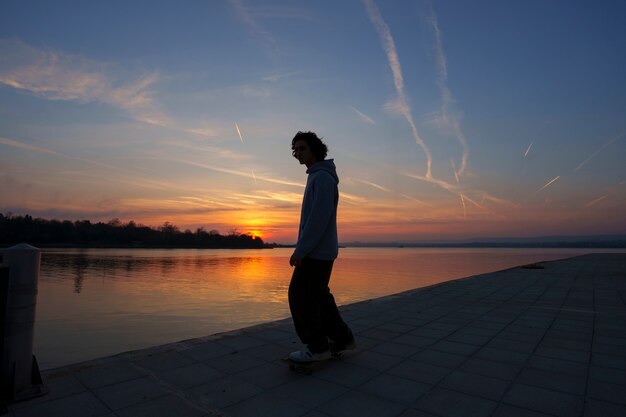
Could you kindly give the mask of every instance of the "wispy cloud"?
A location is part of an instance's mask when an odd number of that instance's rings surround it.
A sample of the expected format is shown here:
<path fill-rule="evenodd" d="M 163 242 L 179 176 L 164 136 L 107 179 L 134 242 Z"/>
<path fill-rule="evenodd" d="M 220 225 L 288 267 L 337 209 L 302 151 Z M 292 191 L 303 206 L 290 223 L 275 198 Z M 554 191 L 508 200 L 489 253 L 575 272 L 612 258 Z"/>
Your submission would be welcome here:
<path fill-rule="evenodd" d="M 432 160 L 432 156 L 427 146 L 420 136 L 415 125 L 404 87 L 404 82 L 400 63 L 395 43 L 389 28 L 373 0 L 363 0 L 368 16 L 373 24 L 379 36 L 380 41 L 387 56 L 388 62 L 392 72 L 395 87 L 397 95 L 396 99 L 389 102 L 386 105 L 387 110 L 401 115 L 405 118 L 411 129 L 414 140 L 422 149 L 425 155 L 427 164 L 426 173 L 426 177 L 432 177 L 431 170 Z"/>
<path fill-rule="evenodd" d="M 263 6 L 257 6 L 253 7 L 249 7 L 248 12 L 255 17 L 267 19 L 280 19 L 299 20 L 314 21 L 313 17 L 309 11 L 301 8 L 279 6 L 281 7 Z"/>
<path fill-rule="evenodd" d="M 37 146 L 22 143 L 8 138 L 0 137 L 0 144 L 26 150 L 58 156 L 64 157 L 66 156 L 52 150 Z"/>
<path fill-rule="evenodd" d="M 368 202 L 368 200 L 363 197 L 353 194 L 340 191 L 340 196 L 341 200 L 350 204 L 356 205 L 360 205 Z"/>
<path fill-rule="evenodd" d="M 165 158 L 163 159 L 188 165 L 233 175 L 242 177 L 251 178 L 250 172 L 226 168 L 204 163 L 200 163 L 192 161 L 173 158 Z M 295 182 L 291 181 L 278 179 L 263 175 L 255 175 L 256 180 L 279 184 L 284 185 L 294 186 L 303 188 L 305 184 Z"/>
<path fill-rule="evenodd" d="M 299 74 L 303 72 L 301 71 L 293 71 L 289 72 L 275 72 L 262 77 L 262 80 L 270 82 L 276 83 L 280 81 L 285 78 L 289 78 Z"/>
<path fill-rule="evenodd" d="M 350 106 L 350 110 L 351 109 L 358 115 L 361 120 L 368 124 L 373 125 L 375 124 L 375 121 L 370 117 L 365 114 L 354 107 L 352 106 Z"/>
<path fill-rule="evenodd" d="M 466 208 L 465 201 L 469 201 L 477 207 L 489 211 L 484 205 L 477 202 L 468 196 L 468 194 L 481 196 L 483 201 L 487 200 L 502 206 L 506 206 L 508 208 L 515 208 L 517 205 L 505 199 L 495 197 L 488 193 L 483 191 L 473 189 L 469 189 L 458 184 L 454 184 L 446 181 L 437 179 L 432 177 L 428 177 L 407 172 L 406 171 L 403 175 L 410 178 L 435 185 L 444 190 L 460 198 L 464 213 L 466 213 Z"/>
<path fill-rule="evenodd" d="M 133 119 L 140 122 L 163 127 L 205 138 L 214 138 L 221 134 L 214 127 L 204 126 L 181 126 L 163 111 L 156 97 L 155 89 L 161 78 L 159 71 L 146 71 L 129 82 L 121 79 L 125 69 L 115 68 L 113 65 L 58 51 L 39 49 L 15 39 L 0 39 L 0 54 L 4 59 L 0 63 L 0 83 L 49 100 L 74 101 L 86 103 L 95 102 L 104 103 L 122 110 Z M 268 93 L 243 89 L 242 94 L 266 94 Z"/>
<path fill-rule="evenodd" d="M 466 208 L 465 201 L 464 197 L 462 193 L 459 193 L 460 199 L 461 199 L 461 203 L 463 208 L 463 217 L 466 218 L 467 218 L 467 212 Z"/>
<path fill-rule="evenodd" d="M 105 64 L 62 52 L 38 49 L 14 39 L 0 39 L 0 53 L 7 59 L 0 69 L 0 83 L 52 100 L 58 100 L 90 102 L 102 102 L 124 110 L 136 120 L 151 124 L 162 125 L 171 124 L 170 119 L 159 110 L 151 89 L 159 81 L 159 75 L 156 71 L 148 73 L 127 84 L 120 86 L 109 72 L 109 67 Z"/>
<path fill-rule="evenodd" d="M 232 150 L 206 145 L 201 145 L 191 141 L 185 140 L 182 138 L 177 138 L 173 139 L 161 140 L 159 143 L 165 146 L 192 151 L 196 154 L 198 152 L 205 152 L 213 155 L 221 160 L 235 161 L 236 162 L 249 161 L 255 159 L 253 155 L 236 152 Z"/>
<path fill-rule="evenodd" d="M 451 192 L 457 196 L 461 187 L 458 185 L 449 183 L 449 182 L 431 177 L 424 176 L 411 173 L 404 173 L 405 176 L 421 181 L 429 183 L 436 185 L 445 190 Z"/>
<path fill-rule="evenodd" d="M 443 47 L 442 36 L 437 17 L 433 9 L 431 3 L 430 12 L 426 19 L 432 29 L 434 36 L 434 48 L 437 67 L 437 84 L 441 92 L 442 100 L 442 105 L 439 123 L 444 125 L 451 130 L 459 142 L 462 148 L 461 164 L 457 172 L 455 170 L 455 176 L 462 176 L 466 169 L 469 154 L 469 150 L 466 138 L 461 126 L 460 122 L 455 114 L 451 110 L 454 100 L 447 83 L 448 75 L 448 70 L 447 61 Z"/>
<path fill-rule="evenodd" d="M 275 39 L 258 21 L 259 16 L 255 14 L 253 9 L 245 5 L 242 0 L 230 0 L 230 2 L 239 16 L 248 26 L 256 37 L 263 41 L 267 46 L 271 48 L 272 52 L 276 52 L 277 47 L 277 43 Z"/>
<path fill-rule="evenodd" d="M 172 184 L 162 181 L 144 178 L 135 170 L 110 164 L 87 158 L 74 156 L 58 152 L 44 147 L 24 143 L 4 137 L 0 137 L 0 145 L 11 146 L 11 147 L 33 152 L 51 155 L 56 157 L 74 161 L 86 163 L 90 168 L 95 166 L 106 169 L 107 175 L 107 181 L 114 180 L 117 182 L 137 187 L 157 189 L 181 190 L 181 184 Z M 72 174 L 72 176 L 82 180 L 86 177 L 95 175 L 94 179 L 102 179 L 102 175 L 85 172 L 78 174 Z M 112 174 L 120 174 L 119 178 Z"/>
<path fill-rule="evenodd" d="M 362 183 L 377 189 L 386 192 L 390 192 L 392 191 L 383 186 L 370 181 L 362 180 L 354 180 Z"/>
<path fill-rule="evenodd" d="M 259 190 L 252 194 L 245 194 L 239 193 L 233 195 L 233 198 L 243 198 L 251 200 L 255 200 L 264 201 L 274 204 L 278 202 L 283 203 L 287 203 L 294 206 L 298 205 L 302 199 L 302 195 L 298 193 L 292 193 L 282 192 L 263 190 Z"/>
<path fill-rule="evenodd" d="M 400 194 L 402 197 L 408 200 L 422 204 L 427 204 L 424 201 L 420 200 L 408 195 L 404 194 Z"/>

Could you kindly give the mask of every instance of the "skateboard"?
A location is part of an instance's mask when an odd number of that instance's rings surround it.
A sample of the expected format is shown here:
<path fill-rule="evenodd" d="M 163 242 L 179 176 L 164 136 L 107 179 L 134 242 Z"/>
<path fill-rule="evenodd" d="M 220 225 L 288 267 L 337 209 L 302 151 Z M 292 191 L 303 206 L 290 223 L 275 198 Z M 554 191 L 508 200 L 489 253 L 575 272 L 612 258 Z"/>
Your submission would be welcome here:
<path fill-rule="evenodd" d="M 544 269 L 546 268 L 542 265 L 537 263 L 533 263 L 533 264 L 522 265 L 521 268 L 528 269 Z"/>
<path fill-rule="evenodd" d="M 333 353 L 330 358 L 326 359 L 308 362 L 298 362 L 294 361 L 288 357 L 282 358 L 282 361 L 288 364 L 289 370 L 306 375 L 311 375 L 314 371 L 322 366 L 327 362 L 332 361 L 343 360 L 343 352 L 339 353 Z"/>

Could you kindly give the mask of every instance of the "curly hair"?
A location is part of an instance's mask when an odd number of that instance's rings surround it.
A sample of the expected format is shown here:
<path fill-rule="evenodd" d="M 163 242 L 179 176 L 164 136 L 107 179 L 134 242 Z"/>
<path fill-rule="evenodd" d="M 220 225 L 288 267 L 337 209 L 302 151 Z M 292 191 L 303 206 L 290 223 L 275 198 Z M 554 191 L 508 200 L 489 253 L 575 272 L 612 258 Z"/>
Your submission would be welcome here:
<path fill-rule="evenodd" d="M 317 161 L 321 161 L 325 159 L 327 155 L 328 151 L 328 147 L 316 133 L 309 131 L 306 132 L 298 131 L 292 140 L 292 154 L 295 158 L 295 143 L 300 140 L 304 140 L 308 145 L 310 149 L 314 155 Z"/>

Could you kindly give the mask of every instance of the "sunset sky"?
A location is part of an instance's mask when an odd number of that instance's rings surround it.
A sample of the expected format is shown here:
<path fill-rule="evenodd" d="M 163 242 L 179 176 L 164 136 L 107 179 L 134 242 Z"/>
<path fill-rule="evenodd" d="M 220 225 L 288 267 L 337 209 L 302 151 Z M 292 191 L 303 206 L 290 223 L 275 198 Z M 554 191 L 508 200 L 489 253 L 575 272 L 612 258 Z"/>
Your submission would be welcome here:
<path fill-rule="evenodd" d="M 391 1 L 387 0 L 257 1 L 248 0 L 166 1 L 43 1 L 2 0 L 0 12 L 0 213 L 59 219 L 105 221 L 115 218 L 157 227 L 167 221 L 182 228 L 254 233 L 271 242 L 294 243 L 306 172 L 291 155 L 290 142 L 297 130 L 313 130 L 326 140 L 340 176 L 339 241 L 416 241 L 481 237 L 609 234 L 626 233 L 626 1 Z"/>

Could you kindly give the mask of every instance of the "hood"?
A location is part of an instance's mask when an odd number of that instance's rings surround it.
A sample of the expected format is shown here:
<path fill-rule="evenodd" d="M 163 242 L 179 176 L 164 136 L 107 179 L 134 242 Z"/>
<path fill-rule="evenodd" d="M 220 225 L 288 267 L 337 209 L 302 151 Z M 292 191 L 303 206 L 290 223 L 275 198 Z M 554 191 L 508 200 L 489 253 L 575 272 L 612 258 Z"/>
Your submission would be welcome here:
<path fill-rule="evenodd" d="M 321 171 L 326 171 L 335 179 L 336 183 L 339 183 L 339 179 L 336 172 L 336 167 L 332 158 L 327 160 L 323 160 L 318 162 L 313 165 L 307 170 L 307 174 L 312 174 Z"/>

